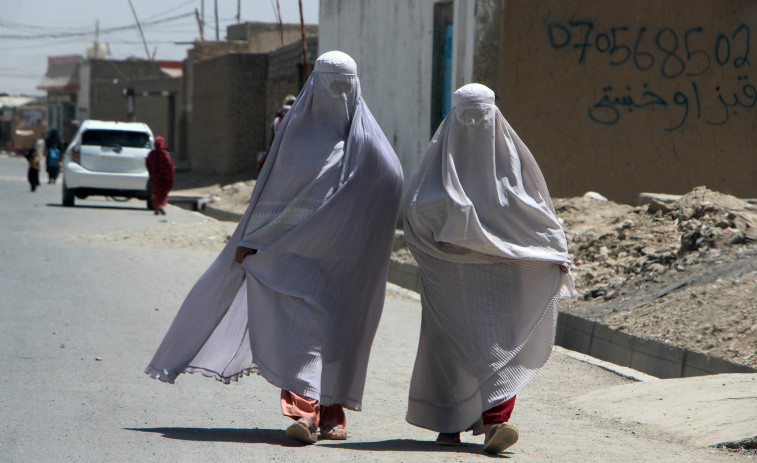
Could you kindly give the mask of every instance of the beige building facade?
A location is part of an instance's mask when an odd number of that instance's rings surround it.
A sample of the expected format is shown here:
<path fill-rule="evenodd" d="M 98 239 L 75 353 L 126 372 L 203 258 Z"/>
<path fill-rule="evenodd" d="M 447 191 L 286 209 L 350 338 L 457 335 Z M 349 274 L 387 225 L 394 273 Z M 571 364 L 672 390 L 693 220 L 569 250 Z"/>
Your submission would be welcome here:
<path fill-rule="evenodd" d="M 757 109 L 756 74 L 750 71 L 756 63 L 757 3 L 745 0 L 724 3 L 712 0 L 630 1 L 588 1 L 468 0 L 401 2 L 320 0 L 320 39 L 322 49 L 342 49 L 357 60 L 365 98 L 401 158 L 406 175 L 413 173 L 444 107 L 444 96 L 467 82 L 482 82 L 497 93 L 497 105 L 536 156 L 554 197 L 566 197 L 594 190 L 616 201 L 634 203 L 642 191 L 682 194 L 699 185 L 741 197 L 757 197 Z"/>

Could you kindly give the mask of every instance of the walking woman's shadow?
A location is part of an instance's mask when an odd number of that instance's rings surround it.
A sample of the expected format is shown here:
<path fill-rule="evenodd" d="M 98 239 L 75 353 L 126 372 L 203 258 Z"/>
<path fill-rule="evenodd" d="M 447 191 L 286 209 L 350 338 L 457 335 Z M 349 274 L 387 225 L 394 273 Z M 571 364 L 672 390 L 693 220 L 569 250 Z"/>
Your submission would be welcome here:
<path fill-rule="evenodd" d="M 285 434 L 282 429 L 272 429 L 208 428 L 157 427 L 159 428 L 125 428 L 126 430 L 161 434 L 164 438 L 180 440 L 204 442 L 220 442 L 276 445 L 286 447 L 299 447 L 303 445 L 286 438 Z M 374 452 L 378 451 L 407 452 L 445 452 L 476 455 L 494 458 L 510 458 L 513 454 L 509 452 L 504 452 L 497 455 L 484 453 L 481 445 L 465 443 L 459 446 L 453 447 L 438 446 L 433 442 L 408 439 L 392 439 L 380 441 L 338 441 L 319 439 L 317 446 L 337 449 Z"/>
<path fill-rule="evenodd" d="M 245 443 L 279 445 L 286 447 L 296 447 L 300 445 L 286 438 L 284 432 L 280 429 L 270 429 L 212 428 L 157 427 L 159 428 L 123 428 L 127 430 L 161 434 L 164 438 L 189 441 L 213 442 Z"/>
<path fill-rule="evenodd" d="M 319 440 L 318 446 L 340 449 L 376 452 L 377 451 L 408 452 L 429 452 L 469 454 L 493 458 L 509 458 L 514 454 L 511 452 L 505 452 L 498 454 L 491 454 L 483 452 L 483 446 L 477 444 L 463 443 L 458 446 L 440 446 L 431 441 L 423 441 L 408 439 L 390 439 L 388 440 L 368 442 L 364 441 L 355 441 L 351 442 L 347 441 L 333 441 Z"/>

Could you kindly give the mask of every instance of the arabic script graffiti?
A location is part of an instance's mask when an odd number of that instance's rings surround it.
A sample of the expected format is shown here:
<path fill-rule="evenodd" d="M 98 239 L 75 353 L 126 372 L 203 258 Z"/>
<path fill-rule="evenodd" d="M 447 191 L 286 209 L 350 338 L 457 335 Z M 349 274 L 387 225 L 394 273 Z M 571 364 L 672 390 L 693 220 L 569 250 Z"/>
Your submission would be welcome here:
<path fill-rule="evenodd" d="M 680 118 L 674 126 L 664 128 L 665 132 L 680 129 L 691 116 L 701 120 L 710 125 L 721 125 L 726 124 L 732 114 L 737 114 L 737 108 L 752 109 L 757 103 L 757 88 L 750 83 L 746 82 L 747 76 L 740 76 L 738 90 L 731 92 L 726 92 L 719 87 L 715 88 L 718 93 L 716 99 L 719 113 L 713 118 L 703 116 L 701 91 L 696 81 L 692 81 L 689 89 L 676 91 L 671 95 L 663 95 L 650 89 L 649 85 L 645 83 L 640 91 L 635 92 L 628 85 L 623 93 L 616 93 L 612 86 L 607 86 L 602 89 L 603 95 L 595 104 L 588 109 L 588 116 L 592 121 L 606 125 L 614 125 L 620 119 L 622 111 L 630 112 L 655 106 L 662 107 L 679 107 Z"/>
<path fill-rule="evenodd" d="M 589 20 L 563 22 L 548 22 L 546 26 L 549 43 L 555 50 L 576 52 L 578 65 L 582 65 L 589 61 L 594 65 L 597 59 L 605 58 L 610 66 L 626 66 L 641 74 L 645 83 L 638 85 L 620 85 L 621 91 L 611 84 L 602 87 L 598 100 L 588 110 L 589 120 L 604 125 L 615 125 L 620 119 L 622 114 L 654 108 L 663 108 L 677 111 L 676 122 L 663 130 L 670 131 L 679 130 L 687 121 L 700 120 L 709 125 L 724 125 L 741 109 L 750 110 L 757 104 L 757 88 L 749 82 L 751 31 L 747 24 L 741 23 L 731 31 L 716 34 L 699 26 L 688 28 L 681 34 L 668 26 L 653 32 L 643 25 L 634 30 L 624 26 L 604 28 Z M 675 91 L 664 94 L 654 90 L 649 82 L 654 82 L 655 75 L 681 84 Z M 704 79 L 708 74 L 720 76 L 735 75 L 736 85 L 721 84 L 704 86 L 697 78 Z M 704 107 L 716 109 L 717 114 L 704 114 Z"/>

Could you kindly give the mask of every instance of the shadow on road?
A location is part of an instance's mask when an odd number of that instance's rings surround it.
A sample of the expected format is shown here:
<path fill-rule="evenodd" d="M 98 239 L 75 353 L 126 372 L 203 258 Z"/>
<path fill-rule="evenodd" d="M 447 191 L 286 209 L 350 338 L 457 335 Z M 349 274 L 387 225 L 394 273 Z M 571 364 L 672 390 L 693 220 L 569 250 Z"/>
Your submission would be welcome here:
<path fill-rule="evenodd" d="M 282 429 L 246 429 L 224 428 L 189 428 L 161 427 L 159 428 L 123 428 L 127 430 L 162 434 L 163 437 L 171 439 L 193 441 L 218 442 L 251 443 L 255 443 L 277 445 L 288 447 L 296 447 L 301 445 L 287 439 Z"/>
<path fill-rule="evenodd" d="M 132 431 L 157 433 L 166 438 L 179 440 L 213 442 L 254 443 L 276 445 L 287 447 L 296 447 L 303 446 L 286 438 L 283 429 L 245 429 L 223 428 L 185 428 L 161 427 L 159 428 L 123 428 Z M 448 452 L 472 454 L 494 458 L 511 458 L 512 452 L 504 452 L 498 455 L 486 454 L 483 450 L 481 445 L 464 443 L 456 447 L 445 447 L 439 446 L 432 442 L 407 439 L 393 439 L 381 441 L 365 442 L 339 442 L 319 439 L 318 446 L 338 449 L 364 451 L 423 452 Z"/>
<path fill-rule="evenodd" d="M 112 205 L 93 205 L 88 204 L 84 205 L 76 205 L 70 209 L 94 209 L 117 210 L 137 210 L 147 212 L 153 212 L 145 207 L 124 206 Z M 46 206 L 51 207 L 63 208 L 64 206 L 59 203 L 47 203 Z"/>
<path fill-rule="evenodd" d="M 413 452 L 448 452 L 472 454 L 494 458 L 510 458 L 513 452 L 506 452 L 496 455 L 483 452 L 483 445 L 463 443 L 459 446 L 453 447 L 436 445 L 433 441 L 421 441 L 409 439 L 391 439 L 389 440 L 366 442 L 349 442 L 331 443 L 335 441 L 321 441 L 318 446 L 340 449 L 367 451 L 390 451 Z"/>

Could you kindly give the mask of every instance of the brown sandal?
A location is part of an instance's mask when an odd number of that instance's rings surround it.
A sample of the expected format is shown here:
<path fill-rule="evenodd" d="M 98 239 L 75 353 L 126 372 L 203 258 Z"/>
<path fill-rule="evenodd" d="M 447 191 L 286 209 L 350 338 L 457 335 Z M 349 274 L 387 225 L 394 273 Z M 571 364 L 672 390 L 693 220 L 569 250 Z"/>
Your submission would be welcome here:
<path fill-rule="evenodd" d="M 288 438 L 304 444 L 313 444 L 317 441 L 317 437 L 315 425 L 307 418 L 301 418 L 286 429 L 286 437 Z"/>
<path fill-rule="evenodd" d="M 320 434 L 321 438 L 331 440 L 345 440 L 349 437 L 344 427 L 339 425 L 327 425 L 320 428 Z"/>
<path fill-rule="evenodd" d="M 484 450 L 485 452 L 497 454 L 510 447 L 518 441 L 519 433 L 515 427 L 506 423 L 500 423 L 493 426 L 487 430 L 484 446 Z"/>

